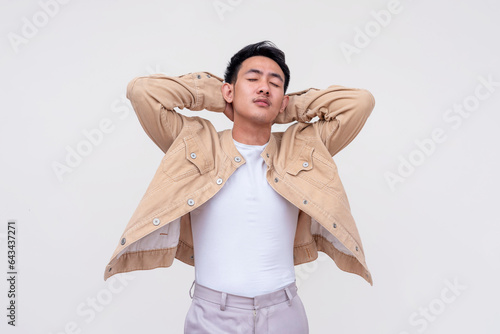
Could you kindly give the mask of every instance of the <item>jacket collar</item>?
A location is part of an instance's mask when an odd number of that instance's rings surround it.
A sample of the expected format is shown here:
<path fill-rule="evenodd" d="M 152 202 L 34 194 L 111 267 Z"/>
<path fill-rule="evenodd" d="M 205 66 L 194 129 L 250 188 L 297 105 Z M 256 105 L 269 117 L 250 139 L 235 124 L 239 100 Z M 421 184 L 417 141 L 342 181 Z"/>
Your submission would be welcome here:
<path fill-rule="evenodd" d="M 230 159 L 233 166 L 238 167 L 244 163 L 245 161 L 239 152 L 234 144 L 232 134 L 232 129 L 227 129 L 223 131 L 222 130 L 221 139 L 222 148 L 225 153 Z M 277 151 L 277 141 L 272 132 L 270 136 L 269 142 L 261 154 L 261 156 L 269 167 L 272 165 L 273 158 Z M 240 163 L 236 162 L 234 158 L 238 156 L 241 160 Z"/>

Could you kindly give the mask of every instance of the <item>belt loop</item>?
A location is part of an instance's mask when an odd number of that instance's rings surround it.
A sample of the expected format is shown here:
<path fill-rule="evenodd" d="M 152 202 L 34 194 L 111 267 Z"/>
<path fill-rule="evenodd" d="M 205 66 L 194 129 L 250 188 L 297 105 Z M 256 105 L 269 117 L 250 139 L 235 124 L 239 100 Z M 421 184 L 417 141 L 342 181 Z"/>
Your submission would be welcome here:
<path fill-rule="evenodd" d="M 291 300 L 293 298 L 288 286 L 285 289 L 286 294 L 288 298 L 288 302 L 287 300 L 289 306 L 291 306 L 292 303 Z"/>
<path fill-rule="evenodd" d="M 220 308 L 223 312 L 226 308 L 226 305 L 227 293 L 223 292 L 222 291 L 221 298 Z"/>
<path fill-rule="evenodd" d="M 191 291 L 195 283 L 195 280 L 194 280 L 189 291 L 189 294 L 192 300 L 193 297 L 191 293 Z"/>

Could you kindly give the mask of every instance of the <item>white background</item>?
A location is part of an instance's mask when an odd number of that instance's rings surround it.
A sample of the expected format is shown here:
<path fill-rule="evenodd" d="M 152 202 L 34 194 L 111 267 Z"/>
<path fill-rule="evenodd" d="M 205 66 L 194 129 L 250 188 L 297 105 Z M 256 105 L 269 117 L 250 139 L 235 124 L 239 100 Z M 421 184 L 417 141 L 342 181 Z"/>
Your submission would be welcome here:
<path fill-rule="evenodd" d="M 130 105 L 123 100 L 127 83 L 134 77 L 159 72 L 175 75 L 204 70 L 222 76 L 228 59 L 243 46 L 268 38 L 285 52 L 291 72 L 290 92 L 310 87 L 324 88 L 333 84 L 369 89 L 375 97 L 377 106 L 356 140 L 335 157 L 363 241 L 367 262 L 375 281 L 373 287 L 359 277 L 339 270 L 332 260 L 321 257 L 316 262 L 296 267 L 300 295 L 306 308 L 311 333 L 407 334 L 422 333 L 499 333 L 500 219 L 498 215 L 499 124 L 500 88 L 499 3 L 493 0 L 447 1 L 400 0 L 399 12 L 378 30 L 372 11 L 387 10 L 389 1 L 143 1 L 73 1 L 48 8 L 48 16 L 38 2 L 1 1 L 0 86 L 2 108 L 0 114 L 0 237 L 2 278 L 7 276 L 6 236 L 8 219 L 17 220 L 17 327 L 7 326 L 7 280 L 0 279 L 1 333 L 55 334 L 60 333 L 182 333 L 185 315 L 191 302 L 188 291 L 194 278 L 194 268 L 176 260 L 171 268 L 132 272 L 103 282 L 104 269 L 163 155 L 142 129 Z M 59 181 L 52 164 L 66 164 L 67 154 L 87 140 L 83 132 L 95 129 L 108 118 L 112 129 Z M 479 101 L 468 117 L 445 121 L 452 106 L 474 102 L 475 88 L 481 84 L 480 77 L 497 82 L 490 93 L 484 86 L 479 91 L 490 96 Z M 342 43 L 354 45 L 356 35 L 370 27 L 369 43 L 347 58 L 341 51 Z M 386 173 L 396 174 L 403 158 L 417 164 L 391 188 Z M 219 131 L 232 125 L 222 114 L 197 112 L 213 121 Z M 428 142 L 436 128 L 441 130 L 441 141 L 423 153 L 416 142 Z M 30 30 L 23 26 L 38 23 L 38 31 Z M 215 8 L 218 3 L 226 4 L 225 11 Z"/>

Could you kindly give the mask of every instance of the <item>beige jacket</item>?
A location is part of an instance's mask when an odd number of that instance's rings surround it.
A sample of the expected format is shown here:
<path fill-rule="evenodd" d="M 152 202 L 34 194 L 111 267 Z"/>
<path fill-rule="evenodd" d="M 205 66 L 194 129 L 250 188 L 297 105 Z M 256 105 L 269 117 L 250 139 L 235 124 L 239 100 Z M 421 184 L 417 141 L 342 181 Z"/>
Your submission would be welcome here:
<path fill-rule="evenodd" d="M 190 217 L 190 212 L 210 199 L 223 187 L 226 181 L 245 161 L 234 145 L 230 129 L 218 133 L 208 120 L 198 117 L 187 117 L 176 112 L 174 108 L 223 112 L 226 105 L 221 93 L 222 79 L 207 72 L 199 72 L 176 77 L 157 75 L 135 78 L 127 86 L 127 94 L 145 131 L 165 154 L 147 190 L 121 236 L 104 274 L 104 280 L 117 273 L 171 266 L 175 258 L 190 265 L 195 265 Z M 316 260 L 319 251 L 326 253 L 342 270 L 357 274 L 373 285 L 372 277 L 368 269 L 362 244 L 345 192 L 332 157 L 352 141 L 359 132 L 374 107 L 374 98 L 368 90 L 331 86 L 324 90 L 310 89 L 290 94 L 289 104 L 284 113 L 280 113 L 275 123 L 286 123 L 297 121 L 282 132 L 273 132 L 267 145 L 261 155 L 267 165 L 267 180 L 271 187 L 299 209 L 298 220 L 294 243 L 294 265 Z M 308 123 L 315 116 L 319 117 L 318 121 Z"/>

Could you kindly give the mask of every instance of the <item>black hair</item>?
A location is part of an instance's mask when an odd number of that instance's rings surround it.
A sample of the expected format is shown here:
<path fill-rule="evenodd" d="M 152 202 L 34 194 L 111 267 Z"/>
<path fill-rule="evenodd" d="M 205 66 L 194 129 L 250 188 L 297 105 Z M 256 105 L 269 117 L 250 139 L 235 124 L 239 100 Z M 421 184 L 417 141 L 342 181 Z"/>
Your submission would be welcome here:
<path fill-rule="evenodd" d="M 270 58 L 278 64 L 285 75 L 284 84 L 284 92 L 286 93 L 290 78 L 290 71 L 285 62 L 285 53 L 279 49 L 270 41 L 263 41 L 257 43 L 248 45 L 236 53 L 230 60 L 226 69 L 224 78 L 225 82 L 233 84 L 236 82 L 237 76 L 242 63 L 247 59 L 254 56 L 262 56 Z"/>

